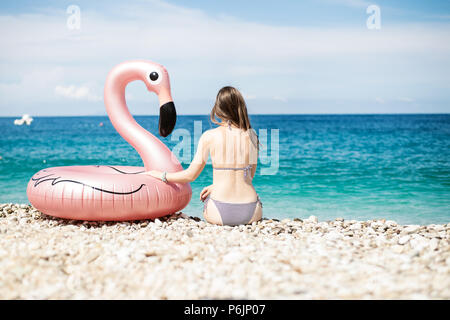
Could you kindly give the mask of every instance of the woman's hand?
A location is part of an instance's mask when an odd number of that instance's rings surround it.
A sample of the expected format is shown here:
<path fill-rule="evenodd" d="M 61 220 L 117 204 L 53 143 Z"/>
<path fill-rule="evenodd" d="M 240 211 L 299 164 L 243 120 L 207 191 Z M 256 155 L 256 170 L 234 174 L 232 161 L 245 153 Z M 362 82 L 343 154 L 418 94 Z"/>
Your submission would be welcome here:
<path fill-rule="evenodd" d="M 213 185 L 209 185 L 211 186 L 208 186 L 204 188 L 203 189 L 200 194 L 200 199 L 201 201 L 205 201 L 205 198 L 206 200 L 207 196 L 209 196 L 212 191 L 213 187 Z"/>

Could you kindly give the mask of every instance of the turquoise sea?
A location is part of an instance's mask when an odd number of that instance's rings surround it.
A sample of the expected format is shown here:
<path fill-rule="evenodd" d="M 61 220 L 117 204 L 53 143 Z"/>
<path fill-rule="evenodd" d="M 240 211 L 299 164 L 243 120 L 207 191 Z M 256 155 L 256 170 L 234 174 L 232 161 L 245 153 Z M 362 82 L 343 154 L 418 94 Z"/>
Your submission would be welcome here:
<path fill-rule="evenodd" d="M 315 215 L 321 220 L 329 220 L 337 217 L 366 220 L 384 218 L 407 224 L 450 223 L 450 114 L 409 114 L 405 115 L 253 115 L 250 122 L 262 138 L 267 131 L 267 142 L 262 154 L 267 151 L 267 156 L 258 167 L 254 183 L 264 205 L 264 216 L 269 218 L 304 217 Z M 27 182 L 34 173 L 45 167 L 101 164 L 142 166 L 141 161 L 136 151 L 122 139 L 112 126 L 107 117 L 36 117 L 30 126 L 15 126 L 12 118 L 0 118 L 0 202 L 28 203 L 26 192 Z M 191 184 L 193 189 L 192 201 L 184 211 L 189 215 L 201 217 L 202 203 L 198 200 L 200 189 L 212 182 L 212 170 L 209 164 L 197 180 Z M 203 132 L 212 126 L 207 116 L 178 116 L 176 129 L 185 129 L 180 132 L 191 136 L 192 150 L 194 150 L 194 127 L 201 125 Z M 152 132 L 157 132 L 158 116 L 137 116 L 136 120 L 145 128 Z M 173 136 L 162 139 L 171 149 L 180 142 L 172 140 Z M 187 167 L 191 154 L 185 154 L 183 166 Z M 271 141 L 276 142 L 277 129 L 280 141 L 271 148 Z"/>

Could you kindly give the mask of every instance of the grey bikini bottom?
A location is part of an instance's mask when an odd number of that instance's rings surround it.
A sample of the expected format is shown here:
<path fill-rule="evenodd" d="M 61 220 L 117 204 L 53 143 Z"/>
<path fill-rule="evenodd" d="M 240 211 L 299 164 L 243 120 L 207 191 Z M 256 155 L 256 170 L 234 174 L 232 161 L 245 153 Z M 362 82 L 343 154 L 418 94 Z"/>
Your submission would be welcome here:
<path fill-rule="evenodd" d="M 213 201 L 217 208 L 222 220 L 223 225 L 235 226 L 242 224 L 247 224 L 252 218 L 254 214 L 257 205 L 259 202 L 262 208 L 262 203 L 258 196 L 256 201 L 248 203 L 232 203 L 224 202 L 212 199 L 208 196 L 204 202 L 204 213 L 205 211 L 209 200 Z"/>

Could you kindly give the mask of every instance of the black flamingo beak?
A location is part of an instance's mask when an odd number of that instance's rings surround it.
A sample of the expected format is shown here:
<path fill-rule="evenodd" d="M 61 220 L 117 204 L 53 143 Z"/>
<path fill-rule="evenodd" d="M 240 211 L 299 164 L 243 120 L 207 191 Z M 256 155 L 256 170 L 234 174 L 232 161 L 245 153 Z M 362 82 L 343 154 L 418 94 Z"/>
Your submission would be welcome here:
<path fill-rule="evenodd" d="M 171 101 L 166 103 L 160 107 L 159 128 L 159 132 L 160 136 L 165 137 L 167 137 L 173 130 L 175 126 L 176 122 L 176 117 L 177 117 L 174 103 Z"/>

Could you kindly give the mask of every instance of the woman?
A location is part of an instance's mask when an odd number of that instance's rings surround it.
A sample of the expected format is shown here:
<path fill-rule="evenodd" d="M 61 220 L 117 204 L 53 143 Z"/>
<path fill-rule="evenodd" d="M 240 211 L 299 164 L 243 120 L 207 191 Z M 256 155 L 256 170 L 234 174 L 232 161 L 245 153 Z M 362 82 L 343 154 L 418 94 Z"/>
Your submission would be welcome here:
<path fill-rule="evenodd" d="M 191 164 L 186 170 L 172 173 L 168 173 L 157 171 L 150 171 L 146 173 L 165 182 L 185 183 L 194 181 L 199 175 L 205 166 L 209 155 L 211 156 L 213 171 L 213 184 L 203 189 L 200 194 L 200 200 L 204 202 L 204 218 L 210 223 L 222 225 L 231 225 L 248 224 L 262 219 L 262 204 L 252 184 L 252 180 L 255 175 L 258 155 L 258 139 L 250 124 L 244 99 L 238 90 L 227 85 L 218 92 L 215 104 L 211 112 L 211 121 L 219 125 L 217 128 L 206 131 L 199 140 L 197 151 Z"/>

